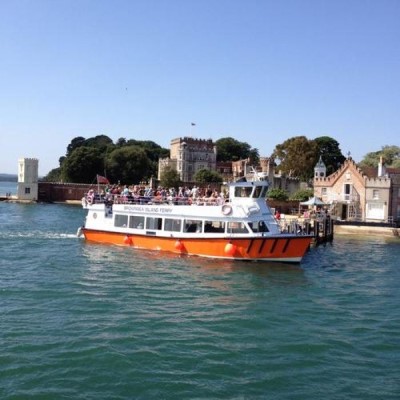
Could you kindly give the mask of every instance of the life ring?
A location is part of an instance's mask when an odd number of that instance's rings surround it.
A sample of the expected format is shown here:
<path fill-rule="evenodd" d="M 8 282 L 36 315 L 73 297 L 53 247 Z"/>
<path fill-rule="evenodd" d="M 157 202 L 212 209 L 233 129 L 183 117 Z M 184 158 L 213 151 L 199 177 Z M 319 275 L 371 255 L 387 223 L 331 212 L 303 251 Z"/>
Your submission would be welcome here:
<path fill-rule="evenodd" d="M 226 216 L 231 214 L 232 212 L 232 206 L 228 204 L 226 204 L 221 207 L 222 214 Z"/>

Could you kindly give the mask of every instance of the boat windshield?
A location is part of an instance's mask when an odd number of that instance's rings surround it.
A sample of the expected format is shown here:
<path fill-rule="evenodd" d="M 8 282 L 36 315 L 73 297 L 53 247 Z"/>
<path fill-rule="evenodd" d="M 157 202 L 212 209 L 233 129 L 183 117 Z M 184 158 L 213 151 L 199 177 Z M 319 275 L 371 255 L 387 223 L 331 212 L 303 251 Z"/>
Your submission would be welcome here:
<path fill-rule="evenodd" d="M 266 198 L 267 196 L 268 186 L 263 186 L 259 185 L 261 186 L 241 186 L 235 187 L 235 189 L 234 196 L 238 198 L 240 197 L 255 198 Z"/>
<path fill-rule="evenodd" d="M 249 222 L 249 225 L 252 231 L 257 233 L 258 232 L 268 232 L 269 230 L 266 223 L 265 222 L 261 220 L 262 221 L 254 222 Z"/>
<path fill-rule="evenodd" d="M 235 197 L 251 197 L 253 187 L 246 187 L 238 186 L 240 187 L 235 187 Z"/>
<path fill-rule="evenodd" d="M 265 198 L 267 197 L 268 187 L 266 186 L 256 186 L 254 189 L 254 193 L 252 197 L 257 198 Z"/>

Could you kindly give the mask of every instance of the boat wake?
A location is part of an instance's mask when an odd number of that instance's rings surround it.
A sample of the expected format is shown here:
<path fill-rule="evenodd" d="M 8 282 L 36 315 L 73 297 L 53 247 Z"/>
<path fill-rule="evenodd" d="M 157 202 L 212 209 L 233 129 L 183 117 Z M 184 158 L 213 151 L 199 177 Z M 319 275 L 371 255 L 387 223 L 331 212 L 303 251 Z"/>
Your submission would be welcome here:
<path fill-rule="evenodd" d="M 27 232 L 22 231 L 20 232 L 0 232 L 0 239 L 22 238 L 43 239 L 57 240 L 64 239 L 77 239 L 76 233 L 65 233 L 53 232 L 35 231 Z"/>

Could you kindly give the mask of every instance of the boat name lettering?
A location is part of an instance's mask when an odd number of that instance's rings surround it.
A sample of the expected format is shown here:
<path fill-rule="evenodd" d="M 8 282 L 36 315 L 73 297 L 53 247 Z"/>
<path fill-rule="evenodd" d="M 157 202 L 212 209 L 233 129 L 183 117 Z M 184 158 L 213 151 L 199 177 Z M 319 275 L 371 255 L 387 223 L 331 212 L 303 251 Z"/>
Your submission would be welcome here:
<path fill-rule="evenodd" d="M 161 213 L 170 213 L 172 212 L 172 208 L 170 207 L 152 207 L 134 206 L 124 206 L 124 210 L 134 212 L 142 212 Z"/>

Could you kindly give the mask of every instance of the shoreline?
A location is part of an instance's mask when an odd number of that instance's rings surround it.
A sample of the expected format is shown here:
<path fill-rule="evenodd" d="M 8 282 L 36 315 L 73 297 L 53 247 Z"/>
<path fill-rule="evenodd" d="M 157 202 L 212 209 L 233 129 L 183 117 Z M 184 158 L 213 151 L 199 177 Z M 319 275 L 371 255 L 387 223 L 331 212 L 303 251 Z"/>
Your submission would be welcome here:
<path fill-rule="evenodd" d="M 351 225 L 338 225 L 334 224 L 334 233 L 338 235 L 363 235 L 376 236 L 395 237 L 400 238 L 400 228 L 388 227 L 361 226 Z"/>

